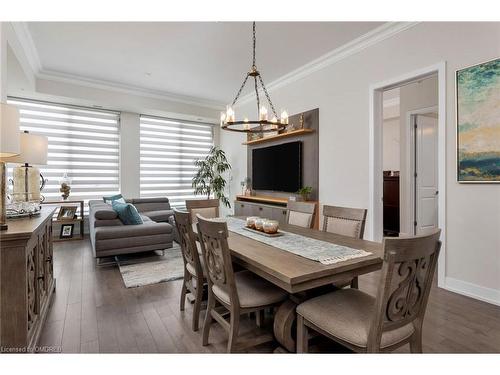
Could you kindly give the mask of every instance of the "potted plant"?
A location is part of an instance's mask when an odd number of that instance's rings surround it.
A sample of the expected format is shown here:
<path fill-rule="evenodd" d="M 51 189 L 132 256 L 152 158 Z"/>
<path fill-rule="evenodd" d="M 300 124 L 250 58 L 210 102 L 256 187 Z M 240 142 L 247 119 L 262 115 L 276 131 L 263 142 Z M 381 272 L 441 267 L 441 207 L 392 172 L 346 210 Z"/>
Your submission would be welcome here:
<path fill-rule="evenodd" d="M 206 195 L 209 199 L 212 195 L 221 201 L 226 207 L 230 208 L 231 206 L 228 198 L 223 194 L 226 186 L 226 181 L 223 174 L 231 169 L 230 165 L 223 150 L 214 145 L 210 150 L 208 155 L 203 159 L 196 160 L 194 164 L 198 169 L 192 180 L 192 185 L 195 195 Z"/>
<path fill-rule="evenodd" d="M 312 192 L 312 187 L 310 186 L 305 186 L 303 187 L 297 191 L 297 194 L 300 194 L 303 200 L 306 201 L 309 199 L 309 196 Z"/>

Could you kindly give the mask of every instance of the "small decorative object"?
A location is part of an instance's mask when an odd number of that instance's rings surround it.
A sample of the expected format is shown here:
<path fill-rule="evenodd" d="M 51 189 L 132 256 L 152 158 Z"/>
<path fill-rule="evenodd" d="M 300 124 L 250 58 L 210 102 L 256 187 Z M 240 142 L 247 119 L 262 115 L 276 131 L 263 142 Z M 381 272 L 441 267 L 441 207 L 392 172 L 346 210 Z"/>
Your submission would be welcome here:
<path fill-rule="evenodd" d="M 231 169 L 231 165 L 229 163 L 223 150 L 214 145 L 210 150 L 208 155 L 203 159 L 196 160 L 194 164 L 198 169 L 192 180 L 192 185 L 195 195 L 204 194 L 209 200 L 212 195 L 223 203 L 226 207 L 230 208 L 231 206 L 229 200 L 225 195 L 226 181 L 223 175 Z"/>
<path fill-rule="evenodd" d="M 67 200 L 70 194 L 71 186 L 71 178 L 68 177 L 67 173 L 66 171 L 63 175 L 62 179 L 59 181 L 61 186 L 60 191 L 62 193 L 61 197 L 62 195 L 63 200 Z"/>
<path fill-rule="evenodd" d="M 61 229 L 59 238 L 62 239 L 68 238 L 72 238 L 73 236 L 73 234 L 74 224 L 63 224 L 62 226 L 61 224 Z"/>
<path fill-rule="evenodd" d="M 242 195 L 251 195 L 251 181 L 250 177 L 246 177 L 241 183 L 242 189 Z"/>
<path fill-rule="evenodd" d="M 265 233 L 272 234 L 277 233 L 279 226 L 279 222 L 274 220 L 266 220 L 263 225 L 263 229 Z"/>
<path fill-rule="evenodd" d="M 6 214 L 7 218 L 18 218 L 39 215 L 41 211 L 40 199 L 33 199 L 31 192 L 26 195 L 25 191 L 21 193 L 14 193 L 9 196 L 8 202 L 6 206 Z"/>
<path fill-rule="evenodd" d="M 264 223 L 267 219 L 261 218 L 257 218 L 254 222 L 254 226 L 256 230 L 263 231 L 263 227 Z"/>
<path fill-rule="evenodd" d="M 59 211 L 57 219 L 60 220 L 72 220 L 74 219 L 76 215 L 77 207 L 75 206 L 61 206 L 60 210 Z"/>
<path fill-rule="evenodd" d="M 220 120 L 220 125 L 222 129 L 231 131 L 261 134 L 265 132 L 276 132 L 284 129 L 288 121 L 288 115 L 286 111 L 282 111 L 279 117 L 277 113 L 265 86 L 261 75 L 256 66 L 256 25 L 253 21 L 253 58 L 251 67 L 246 76 L 231 105 L 227 106 L 226 111 L 221 113 Z M 244 87 L 249 79 L 254 81 L 254 88 L 256 97 L 258 113 L 258 120 L 250 120 L 245 117 L 243 121 L 237 121 L 236 119 L 234 107 Z M 271 114 L 269 114 L 268 109 L 265 105 L 261 105 L 262 102 L 259 95 L 259 84 L 262 89 L 269 105 Z M 271 120 L 268 119 L 272 116 Z"/>
<path fill-rule="evenodd" d="M 246 226 L 249 228 L 255 229 L 255 221 L 260 218 L 259 217 L 253 216 L 249 217 L 247 217 L 246 222 Z"/>
<path fill-rule="evenodd" d="M 299 129 L 304 129 L 305 120 L 304 119 L 304 115 L 305 114 L 301 113 L 299 119 Z"/>
<path fill-rule="evenodd" d="M 457 170 L 458 183 L 500 183 L 500 122 L 498 116 L 500 89 L 500 58 L 497 59 L 465 68 L 456 72 L 457 126 Z"/>
<path fill-rule="evenodd" d="M 306 201 L 309 199 L 309 195 L 310 195 L 312 191 L 312 187 L 310 186 L 305 186 L 303 187 L 297 191 L 297 194 L 300 194 L 303 200 Z"/>

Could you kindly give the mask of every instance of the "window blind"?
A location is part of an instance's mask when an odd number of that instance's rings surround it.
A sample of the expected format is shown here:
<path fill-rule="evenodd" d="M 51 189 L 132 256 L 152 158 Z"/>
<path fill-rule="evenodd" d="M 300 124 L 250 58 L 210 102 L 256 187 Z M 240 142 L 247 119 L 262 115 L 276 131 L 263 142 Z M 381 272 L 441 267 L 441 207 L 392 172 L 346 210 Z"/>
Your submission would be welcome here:
<path fill-rule="evenodd" d="M 156 197 L 163 196 L 168 197 L 172 206 L 179 208 L 185 207 L 185 199 L 200 198 L 195 196 L 191 183 L 196 171 L 194 164 L 195 160 L 206 156 L 213 145 L 213 125 L 141 115 L 140 120 L 140 197 Z"/>
<path fill-rule="evenodd" d="M 8 98 L 8 103 L 17 106 L 20 112 L 20 128 L 34 134 L 48 136 L 48 165 L 39 167 L 41 172 L 48 181 L 42 193 L 49 200 L 59 199 L 61 195 L 59 182 L 65 171 L 72 180 L 70 199 L 85 200 L 86 212 L 88 199 L 101 199 L 103 195 L 110 195 L 119 193 L 119 113 L 115 112 L 15 98 Z M 9 173 L 12 173 L 12 165 L 9 165 Z"/>

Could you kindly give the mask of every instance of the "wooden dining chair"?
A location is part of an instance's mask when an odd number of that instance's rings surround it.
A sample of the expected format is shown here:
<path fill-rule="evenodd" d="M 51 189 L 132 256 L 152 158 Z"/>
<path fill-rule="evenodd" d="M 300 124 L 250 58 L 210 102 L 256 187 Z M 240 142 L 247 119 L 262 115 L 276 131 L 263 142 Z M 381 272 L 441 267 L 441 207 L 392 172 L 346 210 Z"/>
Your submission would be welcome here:
<path fill-rule="evenodd" d="M 363 239 L 367 212 L 366 209 L 344 207 L 324 205 L 323 208 L 323 231 L 346 236 L 358 239 Z M 341 287 L 349 285 L 353 288 L 358 288 L 358 279 L 357 277 L 349 279 L 344 282 L 337 283 L 336 286 Z"/>
<path fill-rule="evenodd" d="M 230 250 L 228 246 L 228 231 L 226 222 L 219 219 L 210 220 L 204 218 L 198 214 L 198 237 L 200 241 L 206 267 L 208 283 L 208 299 L 207 310 L 204 323 L 202 341 L 203 346 L 207 346 L 211 324 L 214 319 L 228 332 L 229 336 L 227 348 L 228 353 L 244 348 L 244 345 L 255 346 L 272 340 L 273 336 L 269 334 L 260 335 L 247 342 L 243 342 L 237 346 L 240 315 L 254 312 L 259 313 L 266 308 L 275 306 L 287 298 L 286 292 L 247 270 L 234 273 L 232 265 Z M 220 304 L 223 311 L 216 307 L 216 302 Z M 229 311 L 229 322 L 224 318 Z"/>
<path fill-rule="evenodd" d="M 191 215 L 191 219 L 194 225 L 197 221 L 196 215 L 199 214 L 206 218 L 214 218 L 219 217 L 219 206 L 220 204 L 218 199 L 195 199 L 191 200 L 185 200 L 186 208 Z"/>
<path fill-rule="evenodd" d="M 439 229 L 428 235 L 405 238 L 384 238 L 384 259 L 381 274 L 381 279 L 376 298 L 356 289 L 343 289 L 308 300 L 297 307 L 297 351 L 301 353 L 308 351 L 308 330 L 312 329 L 349 348 L 354 351 L 364 353 L 389 352 L 409 342 L 411 353 L 422 353 L 422 327 L 430 290 L 441 246 Z"/>
<path fill-rule="evenodd" d="M 180 211 L 174 208 L 175 223 L 179 234 L 179 238 L 184 264 L 184 275 L 181 292 L 180 306 L 180 310 L 184 312 L 187 292 L 189 292 L 195 297 L 193 310 L 192 327 L 193 331 L 199 330 L 199 318 L 201 307 L 204 286 L 206 283 L 205 269 L 204 264 L 197 249 L 195 237 L 193 230 L 191 217 L 190 213 Z"/>
<path fill-rule="evenodd" d="M 308 228 L 312 228 L 315 211 L 316 204 L 307 202 L 295 202 L 289 201 L 287 204 L 287 211 L 286 220 L 287 224 Z"/>

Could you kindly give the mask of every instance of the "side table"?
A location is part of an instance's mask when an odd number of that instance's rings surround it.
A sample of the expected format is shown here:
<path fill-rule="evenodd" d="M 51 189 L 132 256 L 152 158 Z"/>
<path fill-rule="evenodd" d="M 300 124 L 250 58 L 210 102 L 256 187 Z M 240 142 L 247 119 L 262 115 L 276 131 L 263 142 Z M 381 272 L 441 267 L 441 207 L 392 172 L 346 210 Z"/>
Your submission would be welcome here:
<path fill-rule="evenodd" d="M 82 240 L 84 237 L 84 200 L 64 200 L 60 199 L 58 200 L 47 200 L 41 203 L 43 204 L 52 205 L 58 206 L 59 208 L 55 214 L 52 219 L 52 225 L 57 224 L 61 225 L 66 224 L 72 224 L 79 225 L 79 235 L 68 238 L 62 238 L 56 237 L 52 240 L 55 242 L 61 241 L 78 240 Z M 75 206 L 79 207 L 79 212 L 78 209 L 75 218 L 71 219 L 61 220 L 57 218 L 59 211 L 61 206 Z M 52 232 L 56 233 L 55 231 Z"/>

